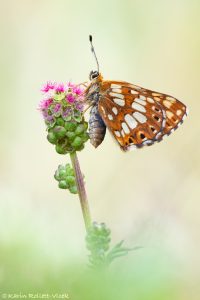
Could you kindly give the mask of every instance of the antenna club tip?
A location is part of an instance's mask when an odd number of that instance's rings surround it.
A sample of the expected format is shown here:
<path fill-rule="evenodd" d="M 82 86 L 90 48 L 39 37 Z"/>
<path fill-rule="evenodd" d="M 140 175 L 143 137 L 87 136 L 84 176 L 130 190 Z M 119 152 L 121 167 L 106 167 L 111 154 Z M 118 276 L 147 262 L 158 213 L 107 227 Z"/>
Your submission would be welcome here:
<path fill-rule="evenodd" d="M 89 41 L 92 42 L 92 35 L 89 35 Z"/>

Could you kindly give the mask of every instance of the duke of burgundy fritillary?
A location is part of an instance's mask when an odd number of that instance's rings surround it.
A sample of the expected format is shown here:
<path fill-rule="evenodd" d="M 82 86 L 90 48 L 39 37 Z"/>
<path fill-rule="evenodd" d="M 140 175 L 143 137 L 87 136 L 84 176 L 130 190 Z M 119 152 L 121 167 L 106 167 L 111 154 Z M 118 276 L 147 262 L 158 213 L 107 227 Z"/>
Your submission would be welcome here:
<path fill-rule="evenodd" d="M 92 36 L 89 36 L 92 51 L 95 57 L 98 69 L 97 71 L 91 71 L 90 76 L 90 82 L 85 91 L 85 100 L 89 107 L 91 107 L 89 123 L 89 129 L 90 141 L 94 147 L 98 147 L 104 139 L 107 127 L 114 137 L 120 146 L 122 150 L 126 151 L 135 148 L 140 148 L 146 145 L 149 146 L 156 142 L 160 142 L 164 137 L 170 135 L 176 129 L 177 129 L 187 115 L 187 110 L 185 105 L 174 97 L 146 89 L 130 83 L 122 81 L 111 81 L 103 80 L 102 76 L 99 72 L 99 66 L 92 42 Z"/>

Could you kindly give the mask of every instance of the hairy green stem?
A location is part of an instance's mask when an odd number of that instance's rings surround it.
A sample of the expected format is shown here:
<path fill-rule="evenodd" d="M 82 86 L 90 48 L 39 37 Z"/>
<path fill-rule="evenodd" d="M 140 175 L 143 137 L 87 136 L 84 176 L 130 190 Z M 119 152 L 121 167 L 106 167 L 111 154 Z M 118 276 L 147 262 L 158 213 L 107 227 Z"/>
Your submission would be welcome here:
<path fill-rule="evenodd" d="M 86 229 L 86 231 L 88 231 L 90 227 L 92 222 L 89 208 L 89 204 L 87 198 L 86 189 L 85 191 L 85 186 L 82 173 L 80 167 L 78 159 L 76 152 L 74 152 L 70 154 L 70 156 L 75 175 L 80 202 L 83 216 Z"/>

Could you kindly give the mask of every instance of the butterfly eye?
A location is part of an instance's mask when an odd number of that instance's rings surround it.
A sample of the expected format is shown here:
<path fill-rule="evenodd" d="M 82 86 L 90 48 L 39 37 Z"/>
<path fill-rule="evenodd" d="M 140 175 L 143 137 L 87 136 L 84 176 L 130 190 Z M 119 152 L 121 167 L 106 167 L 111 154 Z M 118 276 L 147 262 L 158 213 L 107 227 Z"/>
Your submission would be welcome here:
<path fill-rule="evenodd" d="M 89 79 L 91 80 L 97 78 L 99 76 L 99 72 L 97 71 L 91 71 L 89 75 Z"/>

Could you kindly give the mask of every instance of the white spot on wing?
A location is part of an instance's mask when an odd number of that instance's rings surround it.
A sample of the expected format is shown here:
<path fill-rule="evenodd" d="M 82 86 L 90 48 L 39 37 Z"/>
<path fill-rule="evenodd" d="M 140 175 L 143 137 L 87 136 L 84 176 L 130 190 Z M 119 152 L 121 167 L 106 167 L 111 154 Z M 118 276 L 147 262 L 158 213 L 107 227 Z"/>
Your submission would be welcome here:
<path fill-rule="evenodd" d="M 110 94 L 109 92 L 110 96 L 115 97 L 117 97 L 121 99 L 124 99 L 124 95 L 116 93 L 114 93 L 110 92 Z"/>
<path fill-rule="evenodd" d="M 145 123 L 147 121 L 147 117 L 139 112 L 134 112 L 133 115 L 134 118 L 141 123 Z"/>
<path fill-rule="evenodd" d="M 110 114 L 108 114 L 108 118 L 109 120 L 113 120 L 113 116 Z"/>
<path fill-rule="evenodd" d="M 172 104 L 170 101 L 166 100 L 164 100 L 163 103 L 165 107 L 169 108 L 173 105 Z"/>
<path fill-rule="evenodd" d="M 149 103 L 154 103 L 154 100 L 152 98 L 148 97 L 147 100 Z"/>
<path fill-rule="evenodd" d="M 140 99 L 145 100 L 146 100 L 146 97 L 142 95 L 140 95 Z"/>
<path fill-rule="evenodd" d="M 121 130 L 122 137 L 125 137 L 125 133 L 124 130 Z"/>
<path fill-rule="evenodd" d="M 115 115 L 119 114 L 118 113 L 118 111 L 116 107 L 113 107 L 112 110 Z"/>
<path fill-rule="evenodd" d="M 143 105 L 144 107 L 146 105 L 146 101 L 143 100 L 138 98 L 136 98 L 133 100 L 139 104 Z"/>
<path fill-rule="evenodd" d="M 125 101 L 121 99 L 117 98 L 114 98 L 113 101 L 120 106 L 124 106 L 125 105 Z"/>
<path fill-rule="evenodd" d="M 146 112 L 146 111 L 145 107 L 137 103 L 133 102 L 132 104 L 132 108 L 138 111 L 142 112 Z"/>
<path fill-rule="evenodd" d="M 157 96 L 161 96 L 161 94 L 159 93 L 152 93 L 152 95 L 156 97 Z"/>
<path fill-rule="evenodd" d="M 171 101 L 171 102 L 175 103 L 176 101 L 173 97 L 167 96 L 166 99 Z"/>
<path fill-rule="evenodd" d="M 131 94 L 137 94 L 140 93 L 134 90 L 131 90 Z"/>
<path fill-rule="evenodd" d="M 138 124 L 136 120 L 129 114 L 126 114 L 125 116 L 125 120 L 128 125 L 131 129 L 134 129 L 137 125 Z"/>
<path fill-rule="evenodd" d="M 167 117 L 170 119 L 175 115 L 170 111 L 168 109 L 166 112 Z"/>
<path fill-rule="evenodd" d="M 103 106 L 101 108 L 103 112 L 104 116 L 106 116 L 105 110 Z"/>
<path fill-rule="evenodd" d="M 154 97 L 155 100 L 159 102 L 161 99 L 158 97 Z"/>
<path fill-rule="evenodd" d="M 179 117 L 182 113 L 182 111 L 181 110 L 177 110 L 176 113 Z"/>
<path fill-rule="evenodd" d="M 115 135 L 118 137 L 120 137 L 121 136 L 119 131 L 114 131 Z"/>
<path fill-rule="evenodd" d="M 161 137 L 162 133 L 160 132 L 159 131 L 155 137 L 155 139 L 159 139 Z"/>
<path fill-rule="evenodd" d="M 125 133 L 128 134 L 130 133 L 130 131 L 126 123 L 124 122 L 122 122 L 122 127 Z"/>
<path fill-rule="evenodd" d="M 130 144 L 127 148 L 127 150 L 136 150 L 137 148 L 137 146 L 133 144 L 131 146 Z"/>
<path fill-rule="evenodd" d="M 151 141 L 153 140 L 147 140 L 145 141 L 141 144 L 146 145 L 150 145 L 154 143 L 154 142 Z"/>
<path fill-rule="evenodd" d="M 113 89 L 111 90 L 115 93 L 121 93 L 123 91 L 120 89 Z"/>
<path fill-rule="evenodd" d="M 123 87 L 121 85 L 115 84 L 111 84 L 111 88 L 113 89 L 114 88 L 118 88 L 116 89 Z"/>

